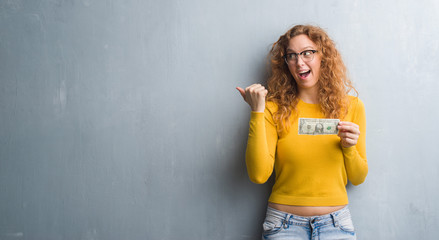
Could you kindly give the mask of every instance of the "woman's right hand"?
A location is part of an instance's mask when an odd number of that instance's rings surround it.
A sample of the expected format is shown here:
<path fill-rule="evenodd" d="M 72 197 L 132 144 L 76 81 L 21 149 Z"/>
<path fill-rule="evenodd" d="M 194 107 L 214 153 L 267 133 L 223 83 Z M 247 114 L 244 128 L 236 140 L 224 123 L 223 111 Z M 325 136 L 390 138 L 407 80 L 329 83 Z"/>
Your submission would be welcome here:
<path fill-rule="evenodd" d="M 240 93 L 244 100 L 245 101 L 249 104 L 253 112 L 264 112 L 265 108 L 265 98 L 268 93 L 268 90 L 264 89 L 266 88 L 260 84 L 255 84 L 248 86 L 245 90 L 239 87 L 236 88 Z"/>

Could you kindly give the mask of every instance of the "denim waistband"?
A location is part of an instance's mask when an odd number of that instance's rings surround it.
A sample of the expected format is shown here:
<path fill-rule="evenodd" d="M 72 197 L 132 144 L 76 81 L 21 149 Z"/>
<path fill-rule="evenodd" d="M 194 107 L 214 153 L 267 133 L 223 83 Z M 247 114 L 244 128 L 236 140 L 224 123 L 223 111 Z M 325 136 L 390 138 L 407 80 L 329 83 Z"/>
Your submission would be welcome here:
<path fill-rule="evenodd" d="M 301 216 L 285 212 L 269 207 L 267 209 L 267 215 L 274 216 L 281 219 L 286 223 L 292 224 L 307 225 L 311 223 L 319 223 L 322 225 L 331 223 L 338 226 L 338 220 L 345 216 L 350 217 L 350 212 L 347 204 L 345 207 L 341 209 L 328 214 L 323 215 L 311 216 Z"/>

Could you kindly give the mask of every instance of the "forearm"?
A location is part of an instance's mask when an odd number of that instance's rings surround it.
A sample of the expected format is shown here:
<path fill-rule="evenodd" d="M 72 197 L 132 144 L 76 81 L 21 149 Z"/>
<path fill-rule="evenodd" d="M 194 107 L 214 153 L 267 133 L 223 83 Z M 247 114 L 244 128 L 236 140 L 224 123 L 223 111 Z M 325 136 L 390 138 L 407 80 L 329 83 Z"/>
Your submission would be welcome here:
<path fill-rule="evenodd" d="M 364 182 L 365 179 L 368 173 L 368 165 L 367 160 L 365 156 L 363 157 L 359 152 L 356 146 L 351 146 L 353 147 L 346 148 L 342 148 L 345 164 L 346 170 L 348 177 L 349 181 L 354 185 L 358 185 Z"/>
<path fill-rule="evenodd" d="M 349 181 L 355 185 L 361 184 L 365 179 L 368 173 L 368 165 L 366 155 L 366 120 L 365 109 L 363 104 L 359 99 L 355 112 L 355 116 L 352 121 L 359 126 L 359 135 L 358 140 L 356 145 L 346 148 L 341 147 L 343 152 L 345 163 L 346 169 Z"/>
<path fill-rule="evenodd" d="M 268 130 L 266 125 L 266 121 L 264 117 L 264 113 L 256 112 L 252 112 L 251 115 L 248 139 L 246 153 L 246 162 L 248 174 L 251 181 L 260 184 L 265 183 L 271 175 L 273 170 L 274 162 L 274 153 L 270 153 L 269 143 L 267 143 L 267 133 L 272 134 L 274 130 Z"/>

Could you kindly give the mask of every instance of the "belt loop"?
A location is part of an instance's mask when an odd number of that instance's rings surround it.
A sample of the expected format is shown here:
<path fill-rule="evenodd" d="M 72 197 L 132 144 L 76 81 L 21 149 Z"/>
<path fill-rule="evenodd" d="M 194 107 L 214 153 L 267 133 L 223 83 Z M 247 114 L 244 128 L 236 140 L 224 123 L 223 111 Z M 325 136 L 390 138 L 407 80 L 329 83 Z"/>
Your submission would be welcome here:
<path fill-rule="evenodd" d="M 333 220 L 334 227 L 336 227 L 336 229 L 339 225 L 337 217 L 334 213 L 332 213 L 330 214 Z"/>
<path fill-rule="evenodd" d="M 290 223 L 289 222 L 288 214 L 287 214 L 282 221 L 283 225 L 282 223 L 284 229 L 287 229 L 288 228 Z"/>

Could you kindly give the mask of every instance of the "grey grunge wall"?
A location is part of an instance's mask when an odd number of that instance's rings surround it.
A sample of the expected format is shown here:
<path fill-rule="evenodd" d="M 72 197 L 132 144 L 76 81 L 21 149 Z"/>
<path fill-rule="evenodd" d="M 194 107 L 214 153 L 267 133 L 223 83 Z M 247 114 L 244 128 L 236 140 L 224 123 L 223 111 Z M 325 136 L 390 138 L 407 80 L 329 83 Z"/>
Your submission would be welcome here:
<path fill-rule="evenodd" d="M 342 54 L 356 88 L 366 107 L 369 174 L 364 184 L 348 187 L 350 206 L 359 239 L 435 239 L 439 220 L 438 102 L 439 77 L 439 3 L 435 1 L 347 1 L 270 1 L 256 0 L 232 1 L 170 0 L 166 1 L 22 0 L 1 0 L 0 5 L 0 239 L 53 240 L 188 239 L 232 240 L 259 239 L 267 200 L 273 180 L 263 185 L 253 184 L 248 180 L 244 160 L 250 110 L 234 87 L 265 81 L 267 76 L 266 57 L 271 44 L 292 25 L 306 23 L 321 25 L 332 36 Z"/>

